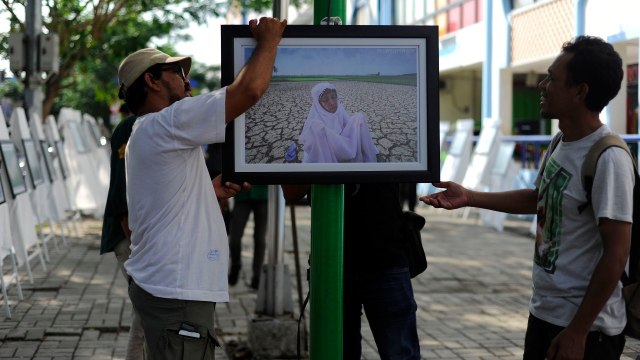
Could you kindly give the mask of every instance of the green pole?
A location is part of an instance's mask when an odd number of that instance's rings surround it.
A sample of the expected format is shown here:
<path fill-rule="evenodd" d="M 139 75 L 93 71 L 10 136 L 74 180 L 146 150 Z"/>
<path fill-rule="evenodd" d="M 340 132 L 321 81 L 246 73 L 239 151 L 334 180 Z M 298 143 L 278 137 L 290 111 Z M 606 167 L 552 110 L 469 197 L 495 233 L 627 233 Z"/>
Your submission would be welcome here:
<path fill-rule="evenodd" d="M 309 352 L 310 360 L 341 360 L 343 347 L 342 341 L 343 307 L 343 235 L 344 213 L 344 185 L 312 185 L 311 249 L 310 300 L 310 347 Z M 323 18 L 328 17 L 340 17 L 344 23 L 346 19 L 346 0 L 314 0 L 314 25 L 320 25 Z"/>
<path fill-rule="evenodd" d="M 344 217 L 343 207 L 344 185 L 314 185 L 312 189 L 311 249 L 310 302 L 310 360 L 342 360 L 342 326 L 343 318 L 342 314 L 343 302 L 342 296 L 343 282 L 343 225 Z"/>
<path fill-rule="evenodd" d="M 343 24 L 346 24 L 346 0 L 314 0 L 314 25 L 320 25 L 322 19 L 329 16 L 327 11 L 331 11 L 331 17 L 339 17 L 342 21 Z"/>

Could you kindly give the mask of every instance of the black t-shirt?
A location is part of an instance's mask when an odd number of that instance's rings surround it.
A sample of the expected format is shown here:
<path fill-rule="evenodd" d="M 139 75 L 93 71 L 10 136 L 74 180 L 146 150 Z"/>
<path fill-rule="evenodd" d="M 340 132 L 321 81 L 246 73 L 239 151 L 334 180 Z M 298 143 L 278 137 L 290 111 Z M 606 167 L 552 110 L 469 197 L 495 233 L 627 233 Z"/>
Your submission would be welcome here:
<path fill-rule="evenodd" d="M 221 174 L 222 170 L 222 155 L 223 143 L 208 144 L 205 154 L 205 163 L 211 179 L 215 178 L 217 175 Z"/>
<path fill-rule="evenodd" d="M 402 216 L 402 210 L 399 200 L 399 184 L 385 183 L 376 184 L 345 184 L 344 205 L 345 220 L 344 225 L 344 253 L 345 273 L 355 270 L 361 273 L 372 273 L 392 267 L 399 266 L 406 266 L 407 262 L 404 252 L 408 225 Z"/>

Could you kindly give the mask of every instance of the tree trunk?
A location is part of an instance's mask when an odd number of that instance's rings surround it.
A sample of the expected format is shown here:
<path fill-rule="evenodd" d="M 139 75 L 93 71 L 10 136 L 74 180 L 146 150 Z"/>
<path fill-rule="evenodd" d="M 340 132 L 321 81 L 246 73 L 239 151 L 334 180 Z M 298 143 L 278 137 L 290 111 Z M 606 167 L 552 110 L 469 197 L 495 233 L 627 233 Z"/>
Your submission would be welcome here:
<path fill-rule="evenodd" d="M 60 91 L 60 82 L 62 78 L 56 74 L 48 81 L 45 87 L 45 94 L 42 109 L 42 121 L 45 121 L 46 118 L 50 113 L 54 103 L 58 96 Z"/>

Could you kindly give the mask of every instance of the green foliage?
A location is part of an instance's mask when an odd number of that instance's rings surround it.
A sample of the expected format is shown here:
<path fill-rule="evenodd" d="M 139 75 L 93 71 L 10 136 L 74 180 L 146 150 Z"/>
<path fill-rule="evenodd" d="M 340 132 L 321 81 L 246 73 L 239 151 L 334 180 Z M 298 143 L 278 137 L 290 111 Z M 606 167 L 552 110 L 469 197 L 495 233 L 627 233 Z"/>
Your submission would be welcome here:
<path fill-rule="evenodd" d="M 246 7 L 249 8 L 254 9 L 259 12 L 261 12 L 267 10 L 271 8 L 273 3 L 271 0 L 245 0 L 244 2 Z"/>
<path fill-rule="evenodd" d="M 175 35 L 181 30 L 186 29 L 191 23 L 204 24 L 208 18 L 223 15 L 230 6 L 241 6 L 258 12 L 268 10 L 272 5 L 272 0 L 106 0 L 97 1 L 81 0 L 42 0 L 43 27 L 45 32 L 58 33 L 59 39 L 60 71 L 48 78 L 45 87 L 45 100 L 43 106 L 43 117 L 62 104 L 105 119 L 109 110 L 109 104 L 116 100 L 117 92 L 117 69 L 120 62 L 127 54 L 163 39 L 174 41 L 187 39 L 189 35 Z M 9 20 L 11 31 L 25 31 L 24 17 L 26 0 L 0 0 L 0 21 Z M 209 90 L 219 87 L 218 71 L 214 69 L 200 69 L 195 62 L 192 77 Z M 0 57 L 8 59 L 8 34 L 0 34 Z M 170 44 L 161 47 L 166 53 L 175 54 Z M 300 4 L 309 0 L 295 0 L 291 4 Z"/>
<path fill-rule="evenodd" d="M 22 101 L 24 94 L 24 87 L 22 84 L 15 81 L 5 81 L 0 83 L 0 98 L 8 98 L 12 100 L 17 102 Z"/>
<path fill-rule="evenodd" d="M 196 95 L 204 91 L 211 91 L 221 87 L 220 76 L 220 66 L 209 66 L 194 62 L 189 76 L 193 87 L 192 95 Z"/>
<path fill-rule="evenodd" d="M 243 4 L 245 9 L 251 9 L 257 12 L 267 12 L 268 10 L 272 9 L 273 5 L 273 0 L 230 0 L 229 3 Z M 294 7 L 299 8 L 305 4 L 311 4 L 313 0 L 292 0 L 288 2 Z"/>

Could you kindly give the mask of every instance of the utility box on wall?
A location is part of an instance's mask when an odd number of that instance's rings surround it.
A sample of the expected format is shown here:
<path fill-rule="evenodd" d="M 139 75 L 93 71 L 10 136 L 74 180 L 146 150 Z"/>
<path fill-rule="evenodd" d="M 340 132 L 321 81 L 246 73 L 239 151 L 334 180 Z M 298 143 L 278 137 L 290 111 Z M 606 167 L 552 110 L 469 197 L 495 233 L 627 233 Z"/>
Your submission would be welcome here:
<path fill-rule="evenodd" d="M 25 33 L 19 32 L 13 32 L 9 34 L 9 55 L 10 67 L 11 71 L 15 74 L 25 70 L 26 66 Z"/>
<path fill-rule="evenodd" d="M 58 72 L 59 68 L 59 38 L 57 34 L 53 33 L 43 34 L 38 35 L 38 63 L 36 71 L 49 73 Z M 9 51 L 10 69 L 16 75 L 22 71 L 27 70 L 27 34 L 20 32 L 10 33 L 9 40 Z"/>
<path fill-rule="evenodd" d="M 53 33 L 46 34 L 39 34 L 39 71 L 44 72 L 58 72 L 59 68 L 59 38 L 57 34 Z"/>

